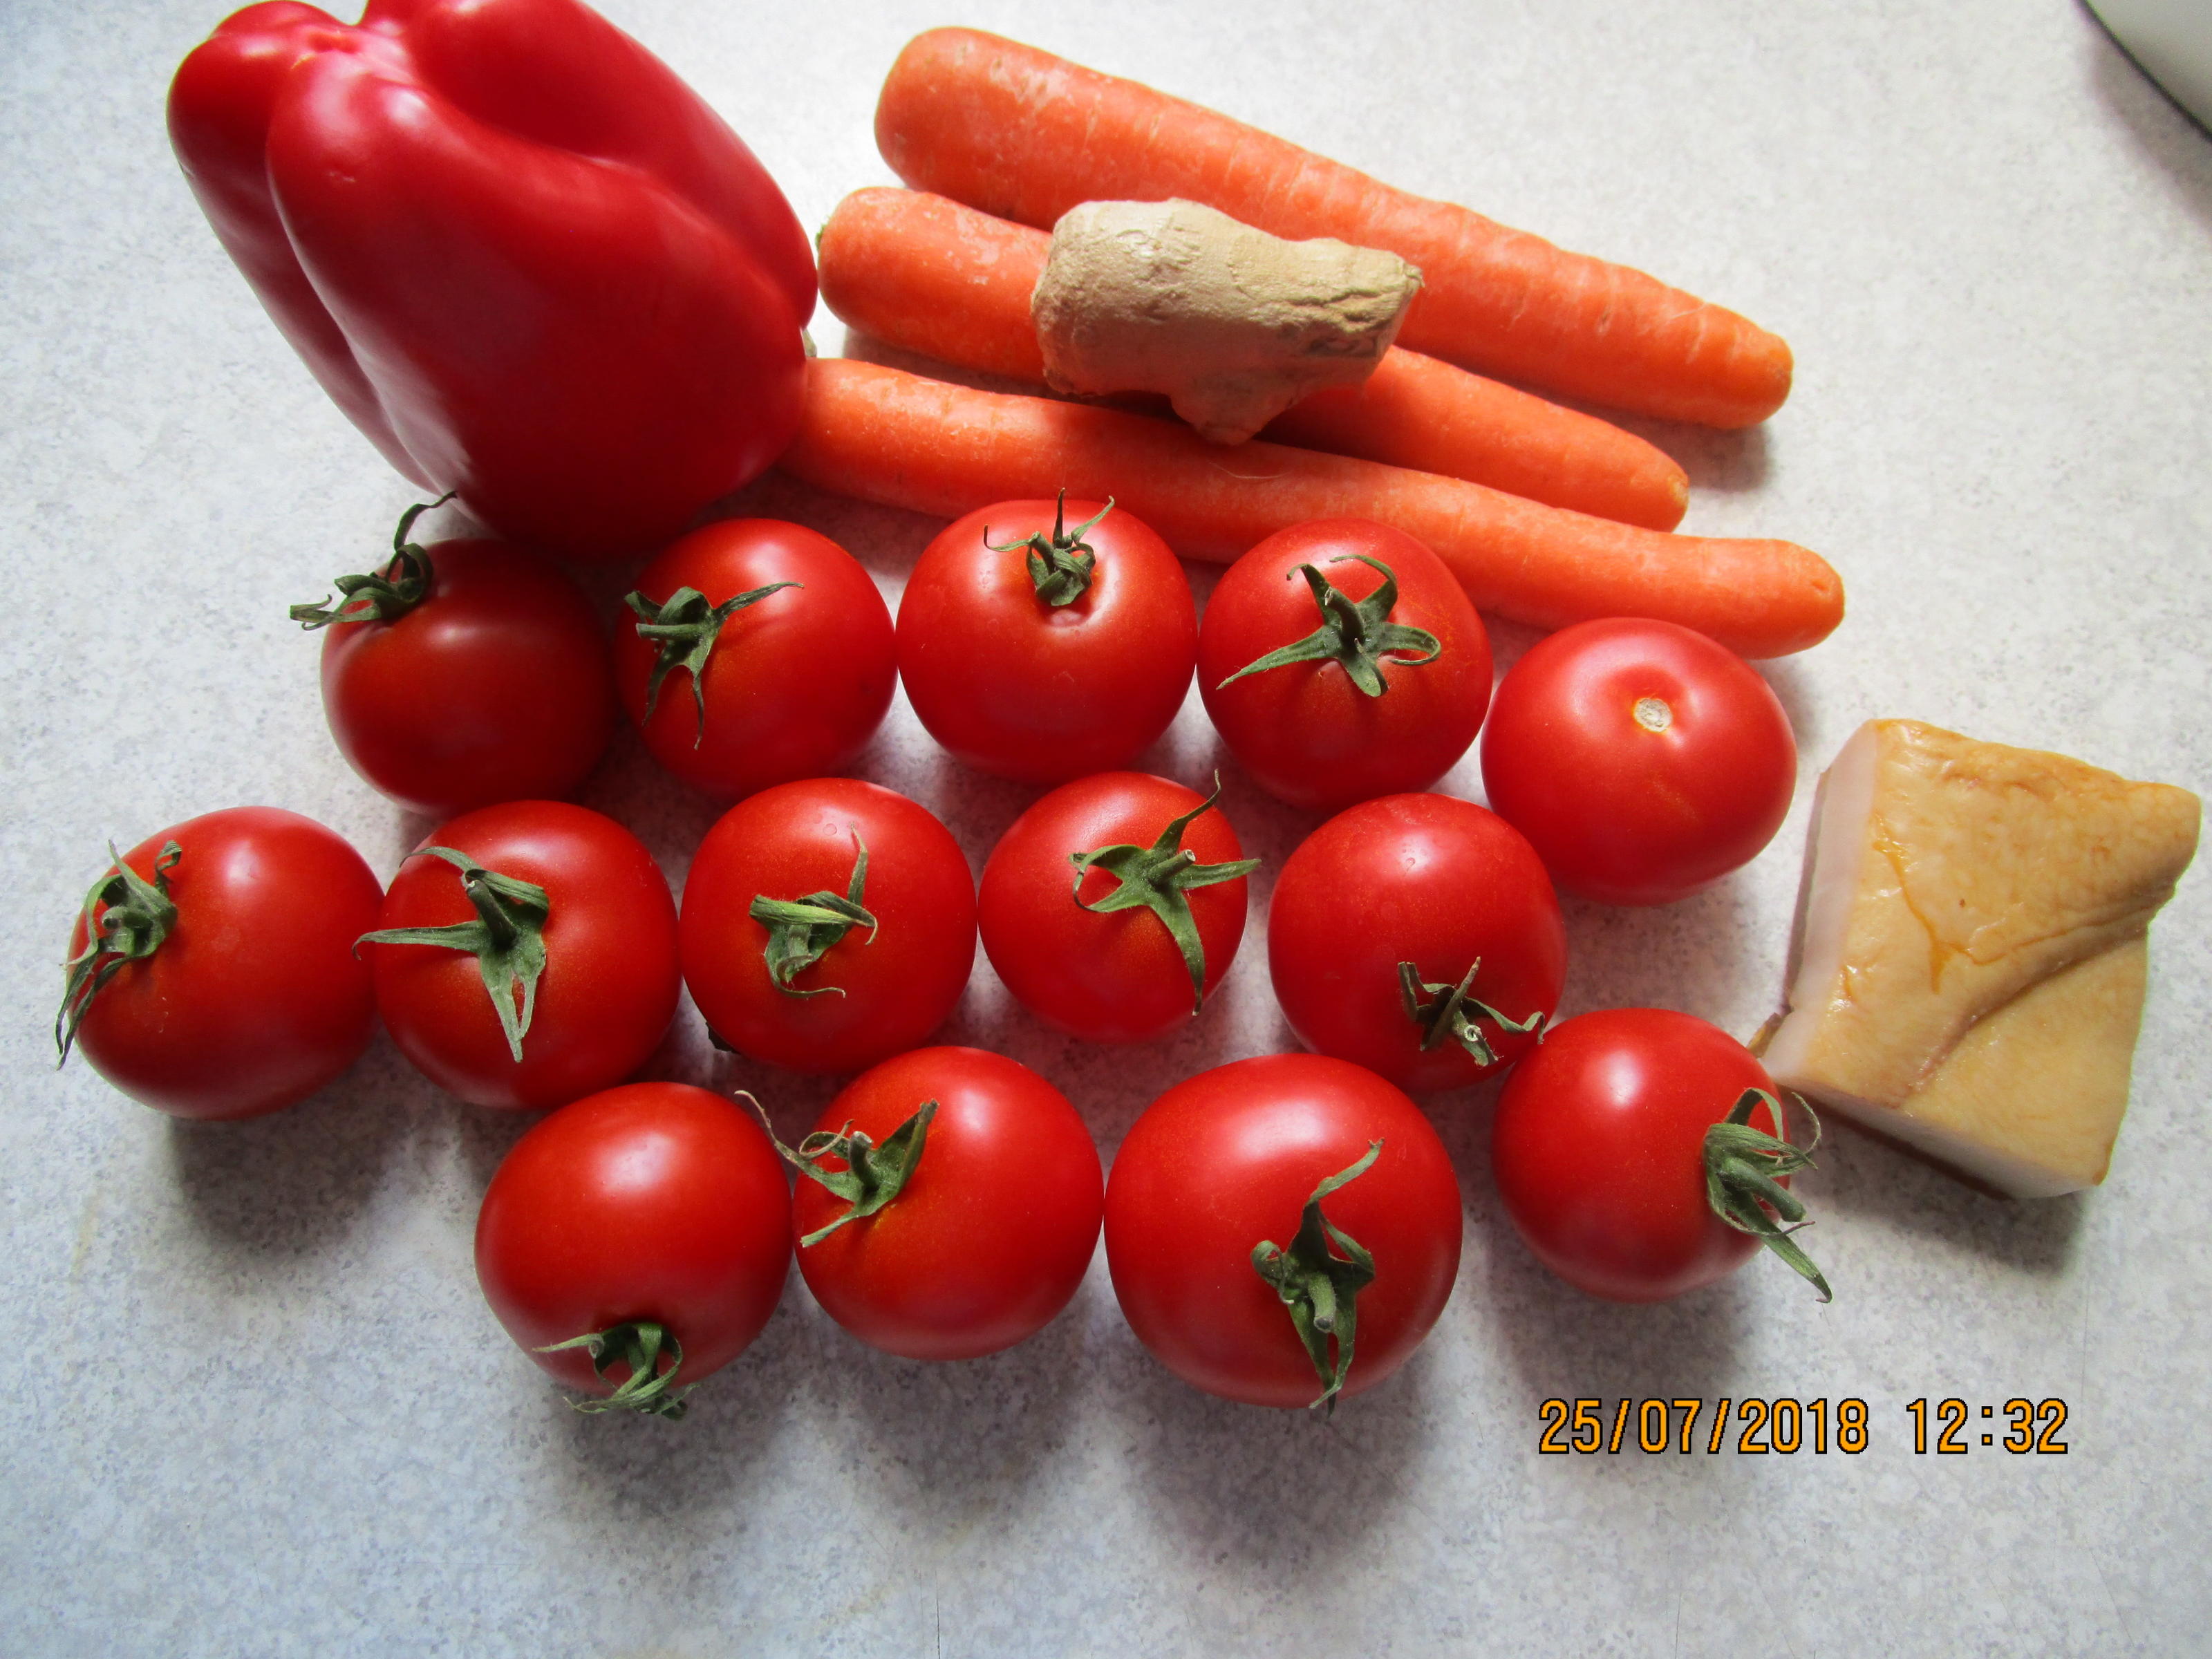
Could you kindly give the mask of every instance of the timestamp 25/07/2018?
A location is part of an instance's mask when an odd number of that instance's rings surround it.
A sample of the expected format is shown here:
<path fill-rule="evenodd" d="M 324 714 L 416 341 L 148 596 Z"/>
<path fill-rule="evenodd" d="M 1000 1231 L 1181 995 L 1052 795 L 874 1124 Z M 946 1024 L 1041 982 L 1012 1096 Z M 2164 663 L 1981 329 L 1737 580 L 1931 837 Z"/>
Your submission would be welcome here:
<path fill-rule="evenodd" d="M 1608 1412 L 1605 1400 L 1550 1398 L 1540 1405 L 1540 1455 L 1719 1452 L 1727 1449 L 1743 1455 L 1861 1454 L 1870 1443 L 1868 1402 L 1858 1397 L 1805 1399 L 1783 1397 L 1620 1399 Z M 1996 1428 L 1997 1407 L 1982 1406 L 1978 1418 L 1990 1421 L 1989 1432 L 1973 1433 L 1975 1417 L 1965 1400 L 1953 1397 L 1932 1403 L 1923 1396 L 1907 1404 L 1915 1454 L 1965 1455 L 1975 1443 L 2017 1455 L 2066 1453 L 2069 1446 L 2057 1436 L 2069 1414 L 2065 1401 L 2054 1398 L 2034 1401 L 2015 1396 L 2001 1407 L 2010 1427 L 2000 1438 Z"/>

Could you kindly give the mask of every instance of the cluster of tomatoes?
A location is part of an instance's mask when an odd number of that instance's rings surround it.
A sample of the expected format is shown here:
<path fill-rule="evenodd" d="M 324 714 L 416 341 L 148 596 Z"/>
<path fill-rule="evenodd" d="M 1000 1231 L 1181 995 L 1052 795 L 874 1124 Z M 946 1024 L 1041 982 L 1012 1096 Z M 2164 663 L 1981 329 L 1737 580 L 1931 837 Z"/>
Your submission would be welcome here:
<path fill-rule="evenodd" d="M 552 1112 L 522 1138 L 489 1186 L 476 1241 L 483 1290 L 516 1341 L 596 1404 L 678 1413 L 684 1389 L 741 1352 L 775 1308 L 793 1250 L 823 1309 L 864 1340 L 912 1358 L 968 1358 L 1024 1340 L 1066 1305 L 1103 1230 L 1116 1293 L 1137 1335 L 1176 1373 L 1214 1393 L 1275 1406 L 1332 1401 L 1388 1377 L 1434 1324 L 1457 1273 L 1462 1207 L 1449 1158 L 1408 1094 L 1457 1088 L 1516 1064 L 1495 1121 L 1496 1171 L 1509 1212 L 1540 1258 L 1597 1294 L 1647 1299 L 1709 1283 L 1766 1243 L 1819 1282 L 1786 1235 L 1802 1212 L 1783 1182 L 1802 1162 L 1758 1061 L 1726 1035 L 1682 1014 L 1615 1010 L 1549 1028 L 1566 971 L 1555 882 L 1611 902 L 1659 903 L 1698 890 L 1759 851 L 1786 813 L 1796 772 L 1789 723 L 1762 679 L 1711 641 L 1663 623 L 1585 623 L 1540 643 L 1497 690 L 1483 623 L 1442 562 L 1405 533 L 1353 520 L 1304 524 L 1267 538 L 1225 573 L 1200 620 L 1180 564 L 1155 533 L 1108 503 L 1005 503 L 953 523 L 917 562 L 895 622 L 866 572 L 822 535 L 777 520 L 718 522 L 679 540 L 643 570 L 610 651 L 588 601 L 559 570 L 495 542 L 412 543 L 410 511 L 387 565 L 294 617 L 326 632 L 321 677 L 331 729 L 349 763 L 386 795 L 441 822 L 383 890 L 357 853 L 319 824 L 276 809 L 233 809 L 176 825 L 113 862 L 79 916 L 58 1035 L 126 1093 L 173 1113 L 218 1119 L 281 1109 L 340 1073 L 382 1023 L 426 1077 L 479 1106 Z M 1187 1079 L 1146 1110 L 1105 1176 L 1081 1116 L 1045 1079 L 1001 1054 L 922 1045 L 962 996 L 979 939 L 1012 996 L 1047 1024 L 1093 1042 L 1145 1042 L 1194 1017 L 1238 949 L 1252 867 L 1211 793 L 1125 769 L 1174 719 L 1195 669 L 1207 710 L 1235 760 L 1270 793 L 1328 817 L 1279 872 L 1268 925 L 1273 986 L 1307 1053 L 1245 1060 Z M 966 764 L 1052 787 L 1006 830 L 976 884 L 952 836 L 916 802 L 846 776 L 902 682 L 924 726 Z M 669 771 L 732 805 L 697 848 L 679 909 L 646 848 L 614 820 L 565 802 L 606 745 L 618 702 Z M 731 1099 L 678 1083 L 627 1084 L 665 1034 L 684 987 L 719 1044 L 799 1072 L 859 1073 L 795 1149 Z M 1490 809 L 1425 791 L 1481 732 Z"/>

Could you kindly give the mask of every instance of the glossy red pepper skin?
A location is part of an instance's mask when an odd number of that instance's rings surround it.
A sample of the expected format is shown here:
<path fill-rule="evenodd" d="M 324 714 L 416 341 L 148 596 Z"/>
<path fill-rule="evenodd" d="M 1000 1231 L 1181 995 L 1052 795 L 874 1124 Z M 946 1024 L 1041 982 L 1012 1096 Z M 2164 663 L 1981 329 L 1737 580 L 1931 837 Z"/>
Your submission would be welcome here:
<path fill-rule="evenodd" d="M 777 186 L 735 134 L 663 64 L 578 0 L 372 0 L 357 26 L 292 0 L 271 0 L 234 14 L 185 59 L 171 86 L 167 118 L 174 150 L 218 237 L 320 383 L 394 466 L 425 489 L 455 489 L 479 520 L 513 540 L 577 556 L 623 557 L 672 538 L 697 511 L 770 465 L 797 428 L 804 380 L 801 330 L 816 299 L 807 238 Z"/>

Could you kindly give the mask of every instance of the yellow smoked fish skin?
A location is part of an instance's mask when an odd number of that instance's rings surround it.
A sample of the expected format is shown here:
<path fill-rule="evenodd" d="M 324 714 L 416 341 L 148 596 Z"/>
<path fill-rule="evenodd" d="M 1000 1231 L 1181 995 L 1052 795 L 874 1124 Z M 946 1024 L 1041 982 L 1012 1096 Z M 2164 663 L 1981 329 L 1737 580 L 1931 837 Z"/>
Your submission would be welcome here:
<path fill-rule="evenodd" d="M 1831 857 L 1835 878 L 1851 881 L 1839 966 L 1825 984 L 1794 984 L 1791 1009 L 1768 1049 L 1778 1079 L 2002 1188 L 2024 1196 L 2056 1194 L 2101 1182 L 2124 1112 L 2146 976 L 2148 927 L 2194 855 L 2201 805 L 2186 789 L 2131 781 L 2069 757 L 1974 740 L 1917 720 L 1873 721 L 1851 741 L 1874 744 L 1872 800 L 1855 848 L 1831 848 L 1826 824 L 1809 880 Z"/>

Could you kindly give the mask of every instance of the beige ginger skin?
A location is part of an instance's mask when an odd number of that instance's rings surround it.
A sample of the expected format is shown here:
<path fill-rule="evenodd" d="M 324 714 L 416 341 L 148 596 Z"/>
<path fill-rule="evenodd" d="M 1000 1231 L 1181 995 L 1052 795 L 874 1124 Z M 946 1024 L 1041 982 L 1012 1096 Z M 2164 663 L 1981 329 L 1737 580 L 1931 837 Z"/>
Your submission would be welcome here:
<path fill-rule="evenodd" d="M 1287 242 L 1195 203 L 1088 202 L 1072 210 L 1055 224 L 1047 264 L 1032 295 L 1031 310 L 1051 386 L 1066 393 L 1144 392 L 1162 393 L 1202 436 L 1219 443 L 1242 442 L 1300 398 L 1323 387 L 1358 385 L 1389 348 L 1420 283 L 1420 272 L 1396 255 L 1327 239 Z"/>

